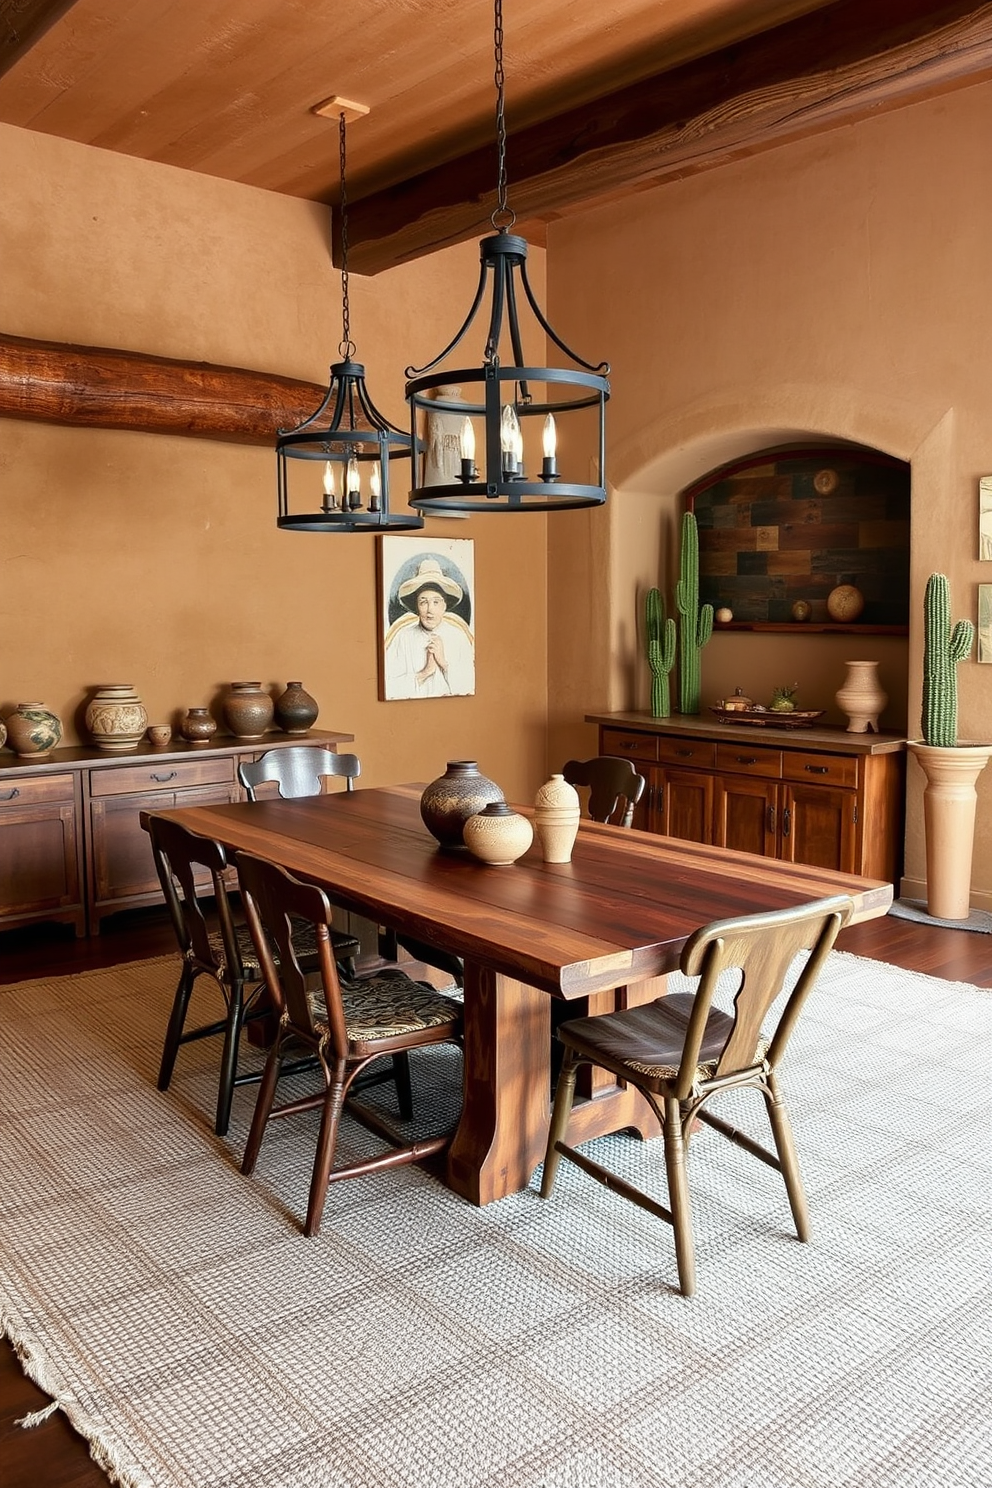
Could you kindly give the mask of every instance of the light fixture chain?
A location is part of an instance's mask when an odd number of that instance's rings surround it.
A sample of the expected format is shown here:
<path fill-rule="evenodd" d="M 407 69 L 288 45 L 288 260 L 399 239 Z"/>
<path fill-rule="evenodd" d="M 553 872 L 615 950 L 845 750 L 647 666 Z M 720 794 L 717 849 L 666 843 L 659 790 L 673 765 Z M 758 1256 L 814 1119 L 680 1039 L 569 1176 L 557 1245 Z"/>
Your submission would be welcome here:
<path fill-rule="evenodd" d="M 346 174 L 346 117 L 343 111 L 339 118 L 339 154 L 340 188 L 339 208 L 340 220 L 342 307 L 342 339 L 339 345 L 339 354 L 346 359 L 352 356 L 356 348 L 350 337 L 350 310 L 348 261 L 349 249 Z"/>
<path fill-rule="evenodd" d="M 495 229 L 505 229 L 513 225 L 516 216 L 507 205 L 506 137 L 505 106 L 505 75 L 503 61 L 503 25 L 502 0 L 494 0 L 494 49 L 495 67 L 494 78 L 497 96 L 496 107 L 497 159 L 497 206 L 490 218 Z"/>

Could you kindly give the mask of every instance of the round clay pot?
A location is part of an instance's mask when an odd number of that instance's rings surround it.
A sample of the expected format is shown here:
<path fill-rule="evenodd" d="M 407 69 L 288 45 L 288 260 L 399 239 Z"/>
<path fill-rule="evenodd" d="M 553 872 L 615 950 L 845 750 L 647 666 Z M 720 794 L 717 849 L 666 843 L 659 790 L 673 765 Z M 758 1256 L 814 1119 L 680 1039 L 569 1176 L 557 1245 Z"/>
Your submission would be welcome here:
<path fill-rule="evenodd" d="M 240 739 L 257 739 L 262 738 L 274 718 L 274 704 L 269 694 L 263 690 L 259 682 L 233 682 L 223 699 L 222 706 L 225 721 L 231 734 Z"/>
<path fill-rule="evenodd" d="M 313 727 L 319 712 L 318 705 L 312 696 L 304 690 L 301 682 L 287 682 L 286 690 L 276 699 L 274 706 L 275 719 L 279 727 L 288 734 L 303 734 Z"/>
<path fill-rule="evenodd" d="M 147 713 L 131 683 L 123 684 L 106 684 L 100 687 L 86 707 L 84 719 L 85 725 L 97 747 L 107 752 L 123 752 L 135 749 L 142 739 L 148 722 Z"/>
<path fill-rule="evenodd" d="M 443 848 L 453 850 L 463 848 L 463 827 L 468 818 L 483 810 L 488 804 L 503 801 L 503 793 L 495 783 L 482 775 L 475 761 L 457 761 L 448 763 L 445 773 L 426 787 L 421 798 L 421 815 L 425 825 Z"/>
<path fill-rule="evenodd" d="M 153 725 L 148 727 L 147 734 L 149 742 L 155 747 L 164 747 L 172 741 L 172 730 L 171 725 L 165 725 Z"/>
<path fill-rule="evenodd" d="M 18 703 L 17 708 L 6 719 L 8 744 L 18 756 L 36 758 L 48 755 L 61 741 L 63 730 L 59 717 L 38 702 Z"/>
<path fill-rule="evenodd" d="M 526 852 L 533 842 L 534 830 L 528 818 L 514 811 L 505 801 L 490 803 L 480 812 L 468 817 L 463 828 L 463 842 L 472 854 L 491 866 L 511 865 Z"/>
<path fill-rule="evenodd" d="M 201 707 L 194 707 L 189 709 L 181 724 L 181 733 L 183 738 L 193 745 L 208 744 L 217 731 L 218 726 L 208 709 Z"/>

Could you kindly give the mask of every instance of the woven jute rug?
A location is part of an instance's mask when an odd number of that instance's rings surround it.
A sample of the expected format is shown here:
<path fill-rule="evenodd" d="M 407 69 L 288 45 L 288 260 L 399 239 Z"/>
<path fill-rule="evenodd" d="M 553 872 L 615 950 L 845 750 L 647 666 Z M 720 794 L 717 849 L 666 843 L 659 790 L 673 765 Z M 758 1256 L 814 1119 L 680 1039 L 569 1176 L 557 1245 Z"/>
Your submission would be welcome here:
<path fill-rule="evenodd" d="M 161 1095 L 154 1082 L 176 967 L 170 958 L 0 990 L 2 1324 L 34 1378 L 70 1418 L 112 1477 L 129 1488 L 922 1488 L 987 1488 L 992 1481 L 990 1298 L 992 993 L 835 953 L 794 1035 L 785 1077 L 814 1224 L 810 1243 L 796 1241 L 780 1177 L 706 1129 L 692 1143 L 690 1165 L 700 1290 L 690 1301 L 677 1294 L 671 1230 L 566 1164 L 549 1202 L 532 1189 L 479 1211 L 415 1167 L 332 1186 L 319 1239 L 300 1234 L 316 1131 L 312 1115 L 275 1124 L 250 1181 L 237 1169 L 256 1090 L 239 1087 L 229 1138 L 211 1134 L 218 1051 L 212 1040 L 182 1049 L 173 1089 Z M 659 1145 L 619 1135 L 592 1144 L 630 1176 L 665 1193 Z M 437 1122 L 458 1096 L 458 1057 L 415 1070 L 423 1115 Z M 764 1110 L 757 1096 L 735 1100 L 732 1119 L 761 1132 Z M 348 1151 L 370 1139 L 348 1124 Z"/>

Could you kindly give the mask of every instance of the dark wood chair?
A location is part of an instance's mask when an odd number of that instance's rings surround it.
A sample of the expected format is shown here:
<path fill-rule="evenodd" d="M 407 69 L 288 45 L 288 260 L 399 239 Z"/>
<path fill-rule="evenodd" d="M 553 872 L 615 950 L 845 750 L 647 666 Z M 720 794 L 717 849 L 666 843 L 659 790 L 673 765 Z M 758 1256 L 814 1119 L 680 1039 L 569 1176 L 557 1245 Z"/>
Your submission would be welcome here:
<path fill-rule="evenodd" d="M 279 866 L 241 852 L 235 855 L 242 897 L 270 997 L 279 1014 L 279 1033 L 269 1052 L 242 1164 L 245 1175 L 253 1173 L 268 1120 L 318 1108 L 322 1112 L 304 1231 L 309 1237 L 318 1233 L 329 1184 L 345 1178 L 419 1161 L 446 1148 L 452 1133 L 410 1142 L 395 1130 L 384 1114 L 353 1098 L 357 1080 L 378 1060 L 408 1054 L 411 1049 L 442 1043 L 461 1043 L 462 1021 L 460 1004 L 394 968 L 342 986 L 332 952 L 329 929 L 331 906 L 322 890 L 298 881 Z M 316 1054 L 323 1074 L 323 1089 L 277 1107 L 273 1104 L 282 1062 L 291 1049 Z M 389 1144 L 385 1152 L 334 1167 L 340 1119 L 346 1102 L 350 1113 Z M 312 988 L 294 953 L 292 921 L 303 920 L 313 927 L 318 952 L 319 986 Z"/>
<path fill-rule="evenodd" d="M 251 801 L 257 800 L 257 787 L 264 782 L 275 782 L 279 796 L 297 798 L 321 794 L 323 777 L 344 777 L 347 791 L 354 790 L 354 782 L 361 774 L 360 759 L 353 753 L 339 754 L 318 746 L 296 745 L 268 751 L 256 761 L 239 765 L 239 778 Z M 445 949 L 384 929 L 379 933 L 379 952 L 387 960 L 396 961 L 400 945 L 415 959 L 446 972 L 460 988 L 464 982 L 464 969 L 461 959 Z"/>
<path fill-rule="evenodd" d="M 854 909 L 849 897 L 837 896 L 779 912 L 718 921 L 700 929 L 686 942 L 680 962 L 684 975 L 700 978 L 695 993 L 673 993 L 651 1003 L 599 1016 L 565 1021 L 557 1030 L 566 1052 L 557 1088 L 541 1186 L 542 1198 L 551 1195 L 561 1155 L 601 1183 L 673 1226 L 680 1289 L 687 1297 L 695 1291 L 695 1266 L 685 1154 L 689 1138 L 698 1121 L 710 1126 L 782 1174 L 800 1241 L 809 1238 L 808 1213 L 791 1128 L 778 1082 L 778 1069 L 799 1015 L 837 935 Z M 670 1209 L 566 1142 L 578 1067 L 584 1063 L 600 1066 L 640 1091 L 661 1123 Z M 709 1111 L 710 1098 L 741 1088 L 753 1088 L 764 1096 L 775 1147 L 773 1152 Z M 795 958 L 806 949 L 810 953 L 768 1036 L 762 1033 L 762 1023 L 785 984 Z M 732 1013 L 713 1006 L 717 983 L 723 972 L 733 972 Z"/>
<path fill-rule="evenodd" d="M 569 760 L 563 767 L 562 772 L 566 781 L 575 787 L 589 788 L 587 808 L 590 818 L 596 821 L 628 827 L 632 825 L 634 810 L 645 790 L 645 778 L 636 772 L 628 760 L 611 756 L 598 756 L 585 761 Z"/>

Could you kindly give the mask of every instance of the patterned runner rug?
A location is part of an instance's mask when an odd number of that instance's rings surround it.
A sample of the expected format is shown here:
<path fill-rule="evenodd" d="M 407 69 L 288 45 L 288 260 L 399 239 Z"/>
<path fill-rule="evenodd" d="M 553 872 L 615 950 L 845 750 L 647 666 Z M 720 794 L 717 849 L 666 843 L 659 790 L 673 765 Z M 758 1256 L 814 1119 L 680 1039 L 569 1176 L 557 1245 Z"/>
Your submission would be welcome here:
<path fill-rule="evenodd" d="M 173 1089 L 161 1095 L 154 1082 L 177 963 L 171 958 L 0 989 L 1 1322 L 32 1375 L 89 1441 L 94 1457 L 126 1488 L 872 1488 L 987 1488 L 992 1481 L 990 1291 L 992 993 L 835 952 L 794 1038 L 785 1077 L 814 1224 L 810 1244 L 796 1241 L 780 1177 L 706 1129 L 692 1141 L 690 1164 L 700 1290 L 690 1301 L 677 1294 L 671 1230 L 566 1165 L 549 1202 L 531 1190 L 478 1211 L 417 1168 L 332 1185 L 319 1239 L 301 1236 L 317 1117 L 276 1123 L 250 1181 L 237 1170 L 256 1087 L 239 1087 L 229 1138 L 211 1134 L 217 1051 L 210 1041 L 183 1048 Z M 618 1135 L 592 1145 L 664 1196 L 659 1146 Z M 457 1096 L 458 1057 L 415 1071 L 429 1119 L 441 1119 Z M 757 1095 L 735 1102 L 738 1124 L 762 1130 L 764 1110 Z M 372 1139 L 348 1124 L 347 1150 Z"/>

